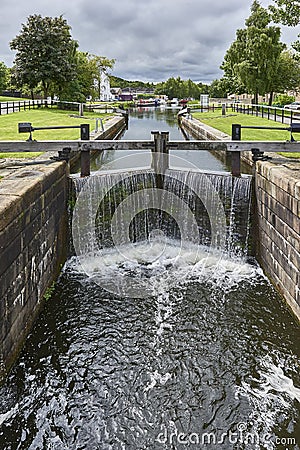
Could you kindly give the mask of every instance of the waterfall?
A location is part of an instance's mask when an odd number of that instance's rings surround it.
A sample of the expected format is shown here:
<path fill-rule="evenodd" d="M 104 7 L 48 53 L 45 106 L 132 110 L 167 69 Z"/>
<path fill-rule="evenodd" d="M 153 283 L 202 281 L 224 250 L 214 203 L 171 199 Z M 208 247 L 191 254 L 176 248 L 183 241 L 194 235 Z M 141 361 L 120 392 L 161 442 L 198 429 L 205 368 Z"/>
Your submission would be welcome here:
<path fill-rule="evenodd" d="M 223 274 L 233 263 L 238 266 L 244 265 L 240 258 L 247 255 L 247 243 L 249 232 L 250 177 L 233 178 L 227 174 L 201 173 L 197 171 L 167 169 L 161 185 L 161 174 L 158 185 L 156 174 L 151 169 L 131 171 L 119 171 L 115 173 L 99 173 L 84 179 L 74 178 L 77 197 L 72 220 L 72 239 L 79 269 L 108 291 L 122 296 L 145 297 L 165 292 L 172 286 L 191 277 L 213 279 L 220 269 Z"/>
<path fill-rule="evenodd" d="M 251 176 L 233 177 L 229 174 L 219 173 L 204 173 L 196 171 L 181 171 L 169 170 L 168 173 L 172 178 L 166 177 L 165 188 L 173 190 L 178 196 L 186 201 L 197 221 L 200 238 L 202 244 L 225 249 L 227 254 L 233 256 L 238 256 L 247 255 L 249 238 L 251 195 Z"/>
<path fill-rule="evenodd" d="M 168 169 L 165 175 L 163 189 L 157 189 L 155 174 L 152 170 L 130 171 L 120 171 L 113 173 L 98 173 L 88 178 L 73 178 L 77 196 L 84 191 L 80 204 L 80 219 L 77 224 L 80 229 L 85 228 L 87 233 L 78 232 L 85 253 L 89 253 L 96 246 L 101 249 L 117 245 L 146 241 L 153 233 L 157 235 L 161 232 L 166 238 L 178 240 L 182 239 L 205 246 L 221 249 L 231 256 L 247 255 L 248 246 L 251 190 L 251 176 L 234 177 L 224 173 L 204 173 L 196 171 Z"/>

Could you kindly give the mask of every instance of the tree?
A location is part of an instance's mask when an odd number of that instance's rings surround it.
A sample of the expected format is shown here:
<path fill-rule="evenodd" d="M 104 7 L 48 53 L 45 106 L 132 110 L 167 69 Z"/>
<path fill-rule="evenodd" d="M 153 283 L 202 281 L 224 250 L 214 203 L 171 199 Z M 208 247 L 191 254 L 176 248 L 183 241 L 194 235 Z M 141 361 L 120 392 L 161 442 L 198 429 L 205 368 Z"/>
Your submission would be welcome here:
<path fill-rule="evenodd" d="M 117 87 L 123 89 L 123 88 L 127 88 L 139 90 L 150 90 L 150 91 L 154 90 L 154 83 L 145 82 L 139 81 L 131 81 L 127 80 L 111 75 L 109 75 L 110 83 L 111 87 Z"/>
<path fill-rule="evenodd" d="M 293 50 L 297 53 L 294 56 L 295 59 L 300 60 L 300 39 L 299 40 L 295 41 L 292 45 Z M 299 33 L 298 37 L 300 38 L 300 35 Z"/>
<path fill-rule="evenodd" d="M 291 51 L 286 50 L 282 52 L 280 56 L 277 70 L 273 77 L 271 86 L 273 92 L 283 92 L 291 90 L 297 90 L 300 86 L 300 61 L 296 59 Z"/>
<path fill-rule="evenodd" d="M 198 85 L 191 80 L 182 80 L 179 76 L 176 78 L 172 77 L 164 82 L 158 83 L 155 87 L 155 94 L 160 95 L 166 95 L 170 98 L 199 98 L 200 93 L 202 93 L 203 89 L 206 93 L 207 89 L 207 86 L 200 83 Z"/>
<path fill-rule="evenodd" d="M 113 67 L 116 61 L 113 59 L 109 59 L 106 57 L 93 55 L 89 55 L 89 60 L 93 71 L 94 77 L 95 88 L 96 92 L 96 96 L 100 99 L 101 95 L 101 84 L 103 73 L 107 73 L 108 69 L 114 68 Z M 94 94 L 93 97 L 95 96 Z"/>
<path fill-rule="evenodd" d="M 268 26 L 271 20 L 270 15 L 266 9 L 260 6 L 257 0 L 254 0 L 251 9 L 251 14 L 245 22 L 247 28 L 237 30 L 236 35 L 236 40 L 232 43 L 225 56 L 224 61 L 221 67 L 225 72 L 225 76 L 230 77 L 236 77 L 237 81 L 244 86 L 248 92 L 254 94 L 254 103 L 258 103 L 258 95 L 264 95 L 273 90 L 272 85 L 272 80 L 276 73 L 278 67 L 280 55 L 285 46 L 280 40 L 281 28 L 274 26 Z"/>
<path fill-rule="evenodd" d="M 235 89 L 231 90 L 231 85 L 229 84 L 227 79 L 223 78 L 219 79 L 214 79 L 209 87 L 209 93 L 210 97 L 215 98 L 227 98 L 227 95 L 232 92 L 236 92 L 236 90 Z M 243 92 L 245 92 L 244 89 Z"/>
<path fill-rule="evenodd" d="M 274 0 L 276 6 L 272 5 L 269 6 L 269 10 L 271 11 L 272 15 L 272 20 L 276 23 L 281 23 L 285 25 L 292 26 L 297 26 L 300 22 L 300 0 Z M 292 49 L 296 52 L 294 56 L 296 59 L 300 60 L 300 40 L 298 40 L 292 44 Z M 298 34 L 298 38 L 300 38 L 300 34 Z"/>
<path fill-rule="evenodd" d="M 71 37 L 71 28 L 62 16 L 53 18 L 39 15 L 32 15 L 28 17 L 26 24 L 22 24 L 22 28 L 20 34 L 13 39 L 10 43 L 11 50 L 16 50 L 15 64 L 17 81 L 19 85 L 27 84 L 32 91 L 40 82 L 42 85 L 45 99 L 48 95 L 49 89 L 53 83 L 59 86 L 63 86 L 63 84 L 74 79 L 75 72 L 74 58 L 78 44 Z"/>
<path fill-rule="evenodd" d="M 198 96 L 200 96 L 200 94 L 208 94 L 209 92 L 209 85 L 205 84 L 201 82 L 197 84 L 198 92 Z M 197 95 L 195 95 L 194 98 L 197 98 Z"/>
<path fill-rule="evenodd" d="M 269 8 L 272 14 L 272 20 L 276 23 L 281 23 L 285 25 L 294 26 L 298 25 L 300 21 L 300 0 L 274 0 L 275 5 L 270 5 Z"/>
<path fill-rule="evenodd" d="M 171 99 L 173 98 L 177 98 L 181 97 L 181 83 L 182 81 L 180 77 L 176 78 L 172 77 L 170 78 L 164 82 L 160 83 L 156 86 L 155 93 L 159 95 L 163 94 L 169 96 L 167 97 Z"/>
<path fill-rule="evenodd" d="M 69 82 L 64 84 L 61 88 L 59 92 L 59 97 L 61 101 L 66 101 L 85 102 L 87 97 L 91 96 L 93 92 L 94 86 L 94 66 L 91 62 L 89 58 L 89 54 L 86 52 L 76 51 L 76 54 L 74 58 L 75 70 L 76 75 L 74 79 Z"/>
<path fill-rule="evenodd" d="M 7 87 L 8 80 L 9 76 L 9 70 L 2 61 L 1 63 L 0 61 L 0 92 L 6 89 Z"/>

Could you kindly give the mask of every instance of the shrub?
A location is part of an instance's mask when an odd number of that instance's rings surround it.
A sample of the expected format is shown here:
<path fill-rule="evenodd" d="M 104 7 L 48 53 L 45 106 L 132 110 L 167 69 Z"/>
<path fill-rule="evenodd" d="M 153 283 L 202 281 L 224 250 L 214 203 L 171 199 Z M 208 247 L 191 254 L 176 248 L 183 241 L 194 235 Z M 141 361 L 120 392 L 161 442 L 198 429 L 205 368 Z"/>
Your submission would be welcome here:
<path fill-rule="evenodd" d="M 279 94 L 275 96 L 274 100 L 272 105 L 275 106 L 283 106 L 287 104 L 291 103 L 295 101 L 295 98 L 296 97 L 285 94 Z"/>

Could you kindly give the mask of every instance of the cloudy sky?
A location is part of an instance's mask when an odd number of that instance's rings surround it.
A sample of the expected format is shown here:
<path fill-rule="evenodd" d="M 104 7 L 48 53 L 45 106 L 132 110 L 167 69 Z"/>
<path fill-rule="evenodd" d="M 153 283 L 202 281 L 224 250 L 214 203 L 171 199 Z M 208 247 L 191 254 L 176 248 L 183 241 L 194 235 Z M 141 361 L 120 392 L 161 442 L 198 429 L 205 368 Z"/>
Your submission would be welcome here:
<path fill-rule="evenodd" d="M 14 54 L 9 47 L 9 42 L 21 31 L 21 24 L 26 22 L 28 16 L 34 14 L 56 17 L 62 14 L 72 28 L 72 36 L 79 42 L 79 50 L 115 59 L 116 63 L 112 74 L 130 80 L 163 81 L 172 76 L 180 76 L 184 79 L 190 78 L 196 82 L 201 81 L 207 83 L 223 75 L 219 67 L 226 51 L 235 37 L 236 29 L 244 27 L 245 18 L 249 17 L 252 0 L 75 0 L 1 0 L 0 35 L 0 60 L 10 67 L 14 59 Z M 297 30 L 284 27 L 281 39 L 288 44 L 296 39 Z M 261 0 L 263 5 L 268 4 L 268 0 Z"/>

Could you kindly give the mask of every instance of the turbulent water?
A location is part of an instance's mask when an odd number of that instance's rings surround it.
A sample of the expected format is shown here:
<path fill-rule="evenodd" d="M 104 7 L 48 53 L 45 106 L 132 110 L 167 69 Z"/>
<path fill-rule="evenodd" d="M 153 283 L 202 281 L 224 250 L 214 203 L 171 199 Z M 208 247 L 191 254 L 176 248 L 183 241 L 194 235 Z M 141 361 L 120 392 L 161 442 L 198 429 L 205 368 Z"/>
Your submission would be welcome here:
<path fill-rule="evenodd" d="M 123 241 L 113 246 L 112 235 L 106 236 L 106 205 L 114 205 L 109 214 L 114 214 L 129 193 L 145 191 L 155 182 L 149 172 L 121 180 L 116 189 L 121 196 L 112 191 L 96 212 L 95 233 L 83 236 L 81 255 L 71 257 L 63 270 L 54 293 L 28 339 L 20 357 L 0 390 L 0 449 L 53 449 L 154 450 L 194 448 L 199 449 L 300 449 L 297 440 L 300 395 L 299 356 L 299 328 L 253 260 L 247 256 L 243 245 L 232 251 L 241 238 L 248 240 L 247 227 L 237 225 L 249 210 L 248 203 L 250 192 L 248 179 L 232 184 L 229 178 L 212 177 L 225 207 L 224 219 L 225 247 L 218 238 L 212 246 L 212 237 L 219 229 L 202 236 L 200 242 L 186 242 L 183 238 L 186 218 L 182 216 L 179 228 L 170 237 L 170 214 L 176 215 L 174 197 L 169 198 L 165 210 L 170 212 L 156 224 L 154 215 L 144 213 L 134 225 L 129 219 L 130 242 Z M 183 180 L 201 193 L 201 202 L 196 205 L 193 199 L 189 205 L 194 215 L 213 203 L 209 193 L 205 196 L 193 174 L 184 173 L 177 177 L 173 176 L 165 180 L 165 191 L 176 192 L 189 200 L 192 192 L 182 187 Z M 138 195 L 129 212 L 139 210 L 139 200 L 146 200 Z M 90 195 L 90 203 L 85 203 L 87 210 L 93 209 L 94 196 Z M 76 226 L 85 226 L 85 218 L 80 216 Z M 95 193 L 99 191 L 95 177 L 92 183 Z M 203 223 L 195 221 L 196 230 L 201 231 Z M 87 182 L 77 181 L 82 190 Z M 100 245 L 103 240 L 107 239 L 107 245 Z"/>
<path fill-rule="evenodd" d="M 73 252 L 63 269 L 54 291 L 28 339 L 18 360 L 0 388 L 0 449 L 107 450 L 180 450 L 188 449 L 245 450 L 299 450 L 300 358 L 299 326 L 265 277 L 254 259 L 249 256 L 251 178 L 233 178 L 227 174 L 206 174 L 174 167 L 165 173 L 163 189 L 158 188 L 156 175 L 148 168 L 129 174 L 127 169 L 114 174 L 103 172 L 84 180 L 75 177 L 77 200 L 73 213 Z"/>
<path fill-rule="evenodd" d="M 55 291 L 35 327 L 18 361 L 1 389 L 0 440 L 2 449 L 176 449 L 193 448 L 256 449 L 299 448 L 296 444 L 283 447 L 276 444 L 276 439 L 296 439 L 300 397 L 299 382 L 299 329 L 255 264 L 241 260 L 212 258 L 204 270 L 200 259 L 195 266 L 186 254 L 170 271 L 181 281 L 171 289 L 159 272 L 165 270 L 164 262 L 145 270 L 145 275 L 156 280 L 156 294 L 142 299 L 115 296 L 102 288 L 83 272 L 76 257 L 70 259 L 61 276 Z M 177 243 L 168 242 L 169 256 Z M 120 274 L 126 270 L 119 267 Z"/>

